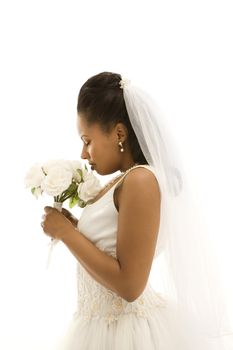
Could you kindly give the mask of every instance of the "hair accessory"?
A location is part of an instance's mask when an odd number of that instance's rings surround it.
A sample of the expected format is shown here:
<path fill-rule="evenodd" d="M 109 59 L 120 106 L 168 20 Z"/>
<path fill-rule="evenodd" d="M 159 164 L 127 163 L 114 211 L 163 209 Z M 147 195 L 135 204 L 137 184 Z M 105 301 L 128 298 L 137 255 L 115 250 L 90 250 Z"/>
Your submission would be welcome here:
<path fill-rule="evenodd" d="M 129 85 L 131 81 L 130 80 L 126 78 L 122 78 L 119 83 L 121 89 L 122 89 L 127 85 Z"/>

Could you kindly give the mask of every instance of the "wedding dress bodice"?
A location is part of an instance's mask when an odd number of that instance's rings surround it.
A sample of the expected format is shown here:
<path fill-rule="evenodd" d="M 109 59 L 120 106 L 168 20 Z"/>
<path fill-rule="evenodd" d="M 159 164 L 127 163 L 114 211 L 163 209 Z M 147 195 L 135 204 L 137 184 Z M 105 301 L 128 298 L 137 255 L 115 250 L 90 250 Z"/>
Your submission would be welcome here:
<path fill-rule="evenodd" d="M 167 301 L 162 297 L 160 293 L 156 293 L 149 282 L 147 284 L 142 294 L 134 302 L 128 302 L 111 290 L 108 289 L 96 281 L 78 261 L 77 268 L 78 307 L 77 314 L 87 320 L 94 317 L 103 317 L 108 323 L 119 318 L 123 314 L 134 313 L 141 317 L 146 317 L 149 312 L 156 307 L 164 307 Z M 78 230 L 98 247 L 102 251 L 116 259 L 117 225 L 118 227 L 118 212 L 115 206 L 113 198 L 114 190 L 118 186 L 126 174 L 117 182 L 101 197 L 96 201 L 86 206 L 83 210 L 78 223 Z M 138 165 L 148 168 L 153 172 L 149 165 Z"/>

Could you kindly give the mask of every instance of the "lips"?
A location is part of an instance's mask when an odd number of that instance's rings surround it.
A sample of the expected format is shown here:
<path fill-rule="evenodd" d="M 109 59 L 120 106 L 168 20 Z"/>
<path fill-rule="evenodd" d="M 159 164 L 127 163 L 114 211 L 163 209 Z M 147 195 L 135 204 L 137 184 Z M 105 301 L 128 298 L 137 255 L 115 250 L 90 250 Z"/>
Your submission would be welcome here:
<path fill-rule="evenodd" d="M 96 164 L 93 163 L 89 163 L 90 167 L 91 165 L 91 170 L 95 169 L 94 168 L 94 165 Z"/>

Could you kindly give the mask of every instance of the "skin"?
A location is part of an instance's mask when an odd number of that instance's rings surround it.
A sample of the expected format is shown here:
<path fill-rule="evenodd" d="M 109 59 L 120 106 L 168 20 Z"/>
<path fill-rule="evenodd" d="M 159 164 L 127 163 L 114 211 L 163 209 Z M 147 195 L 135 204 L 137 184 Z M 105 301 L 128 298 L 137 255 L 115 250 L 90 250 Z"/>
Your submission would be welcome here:
<path fill-rule="evenodd" d="M 85 117 L 80 116 L 77 120 L 77 126 L 79 134 L 84 143 L 83 148 L 81 155 L 81 159 L 87 159 L 89 163 L 95 163 L 95 170 L 101 175 L 110 174 L 119 170 L 125 171 L 129 168 L 134 165 L 134 162 L 128 146 L 127 137 L 128 132 L 126 127 L 122 123 L 118 123 L 112 130 L 109 134 L 105 134 L 100 127 L 98 123 L 90 126 L 85 122 Z M 125 150 L 122 155 L 118 142 L 121 141 Z M 85 146 L 86 142 L 88 144 Z M 89 136 L 82 136 L 87 135 Z"/>
<path fill-rule="evenodd" d="M 117 259 L 101 251 L 77 229 L 78 220 L 67 210 L 63 208 L 62 213 L 51 207 L 44 207 L 45 215 L 43 215 L 43 230 L 45 234 L 53 238 L 60 239 L 94 279 L 129 302 L 136 300 L 142 293 L 147 283 L 155 251 L 160 222 L 160 210 L 161 196 L 157 180 L 150 170 L 141 167 L 131 170 L 114 192 L 114 203 L 119 212 L 118 219 L 117 244 L 116 250 Z M 81 154 L 82 159 L 86 159 L 90 163 L 94 163 L 96 172 L 101 175 L 106 175 L 119 171 L 125 171 L 135 165 L 127 141 L 127 128 L 121 123 L 116 124 L 108 134 L 104 133 L 98 124 L 88 125 L 85 121 L 85 116 L 79 115 L 77 121 L 77 126 L 79 135 L 83 141 L 83 146 Z M 123 144 L 124 152 L 120 152 L 119 141 Z"/>

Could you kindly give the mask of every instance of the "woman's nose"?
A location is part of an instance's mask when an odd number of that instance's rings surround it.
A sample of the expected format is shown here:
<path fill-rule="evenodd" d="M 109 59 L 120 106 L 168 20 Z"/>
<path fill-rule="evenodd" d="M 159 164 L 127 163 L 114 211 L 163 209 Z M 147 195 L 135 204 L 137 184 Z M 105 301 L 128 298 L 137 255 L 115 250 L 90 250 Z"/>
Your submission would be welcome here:
<path fill-rule="evenodd" d="M 83 159 L 87 159 L 87 151 L 86 153 L 84 146 L 81 153 L 81 158 Z"/>

